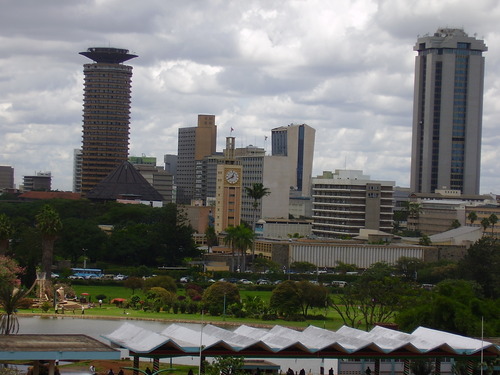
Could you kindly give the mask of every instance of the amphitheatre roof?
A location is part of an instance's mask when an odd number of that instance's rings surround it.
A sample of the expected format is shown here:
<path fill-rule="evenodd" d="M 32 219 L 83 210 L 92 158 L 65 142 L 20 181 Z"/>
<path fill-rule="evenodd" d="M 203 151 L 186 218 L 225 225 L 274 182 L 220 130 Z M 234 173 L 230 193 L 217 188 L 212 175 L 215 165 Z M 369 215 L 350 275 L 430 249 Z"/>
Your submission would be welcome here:
<path fill-rule="evenodd" d="M 463 356 L 474 357 L 481 355 L 494 357 L 500 355 L 500 347 L 489 342 L 423 327 L 418 328 L 410 334 L 378 326 L 368 332 L 344 326 L 335 332 L 313 326 L 301 331 L 277 325 L 269 329 L 259 328 L 243 325 L 231 330 L 208 324 L 201 329 L 179 324 L 172 324 L 160 332 L 154 332 L 129 323 L 125 323 L 112 333 L 103 336 L 113 345 L 128 349 L 134 355 L 157 357 L 190 356 L 200 354 L 200 342 L 204 356 L 229 355 L 252 357 L 356 357 L 386 357 L 391 358 L 423 355 L 437 357 L 459 357 Z"/>

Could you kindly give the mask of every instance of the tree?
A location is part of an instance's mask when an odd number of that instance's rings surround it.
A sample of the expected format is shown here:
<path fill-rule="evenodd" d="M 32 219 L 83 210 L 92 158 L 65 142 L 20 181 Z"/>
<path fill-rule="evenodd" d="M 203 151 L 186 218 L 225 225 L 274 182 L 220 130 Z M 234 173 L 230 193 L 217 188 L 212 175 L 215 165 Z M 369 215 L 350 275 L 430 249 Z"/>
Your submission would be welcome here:
<path fill-rule="evenodd" d="M 252 246 L 254 238 L 254 234 L 250 228 L 243 224 L 239 225 L 235 227 L 232 226 L 225 229 L 226 235 L 224 239 L 225 244 L 231 245 L 233 252 L 238 251 L 238 268 L 242 271 L 246 271 L 245 262 L 246 250 Z M 240 264 L 240 253 L 243 258 L 243 262 Z M 234 265 L 233 270 L 234 272 Z"/>
<path fill-rule="evenodd" d="M 5 312 L 0 315 L 0 334 L 8 335 L 12 333 L 15 334 L 19 331 L 19 322 L 16 315 L 16 312 L 22 300 L 27 296 L 29 291 L 17 287 L 13 284 L 9 283 L 0 284 L 0 304 Z"/>
<path fill-rule="evenodd" d="M 425 246 L 429 246 L 433 243 L 432 242 L 429 236 L 425 234 L 419 239 L 419 245 Z"/>
<path fill-rule="evenodd" d="M 302 311 L 304 317 L 307 317 L 309 308 L 314 307 L 323 307 L 327 306 L 328 292 L 327 288 L 321 285 L 316 285 L 306 280 L 298 281 L 298 285 L 300 304 Z"/>
<path fill-rule="evenodd" d="M 409 295 L 411 291 L 411 284 L 391 275 L 393 268 L 385 263 L 375 263 L 362 274 L 355 282 L 350 284 L 343 289 L 343 294 L 332 301 L 332 306 L 334 310 L 338 312 L 345 324 L 354 327 L 358 327 L 363 322 L 366 329 L 373 327 L 375 323 L 379 323 L 391 321 L 398 312 L 405 307 L 405 296 Z"/>
<path fill-rule="evenodd" d="M 275 287 L 272 293 L 270 300 L 270 307 L 276 311 L 279 315 L 290 316 L 296 314 L 300 311 L 301 307 L 301 296 L 299 288 L 295 281 L 288 280 L 281 283 Z"/>
<path fill-rule="evenodd" d="M 498 217 L 493 212 L 488 218 L 490 225 L 491 223 L 492 229 L 492 236 L 494 232 L 494 227 L 495 225 L 498 221 Z"/>
<path fill-rule="evenodd" d="M 205 231 L 205 234 L 207 243 L 208 251 L 210 252 L 212 247 L 218 245 L 218 241 L 214 226 L 212 225 L 213 226 L 208 226 Z"/>
<path fill-rule="evenodd" d="M 496 300 L 485 300 L 481 295 L 481 289 L 476 283 L 463 280 L 446 280 L 439 283 L 430 291 L 420 289 L 420 293 L 408 298 L 406 307 L 399 312 L 395 319 L 401 330 L 410 332 L 419 326 L 424 326 L 463 335 L 474 336 L 481 336 L 481 319 L 484 318 L 484 334 L 488 336 L 498 335 L 500 308 Z"/>
<path fill-rule="evenodd" d="M 490 220 L 486 217 L 481 220 L 481 225 L 483 228 L 483 236 L 486 232 L 486 231 L 490 225 Z"/>
<path fill-rule="evenodd" d="M 478 217 L 475 211 L 471 211 L 467 216 L 467 218 L 470 222 L 472 226 L 474 223 L 478 218 Z"/>
<path fill-rule="evenodd" d="M 466 279 L 476 281 L 482 288 L 485 296 L 489 298 L 500 298 L 500 274 L 498 271 L 500 268 L 500 240 L 492 237 L 487 236 L 480 239 L 469 248 L 464 258 L 460 261 L 458 266 L 460 275 Z"/>
<path fill-rule="evenodd" d="M 244 370 L 242 369 L 244 364 L 244 359 L 241 357 L 232 357 L 230 356 L 226 357 L 216 356 L 211 364 L 205 362 L 205 374 L 210 375 L 241 375 L 245 374 Z"/>
<path fill-rule="evenodd" d="M 124 282 L 124 287 L 132 290 L 132 294 L 135 294 L 135 290 L 140 289 L 142 289 L 144 285 L 144 281 L 142 278 L 136 277 L 128 277 Z"/>
<path fill-rule="evenodd" d="M 259 204 L 263 197 L 267 196 L 271 193 L 268 188 L 264 187 L 263 183 L 255 183 L 250 187 L 246 187 L 244 188 L 247 195 L 248 196 L 253 199 L 253 211 L 252 230 L 255 234 L 255 229 L 257 218 L 257 211 Z M 252 268 L 253 266 L 253 261 L 255 257 L 255 249 L 252 245 Z"/>
<path fill-rule="evenodd" d="M 144 282 L 144 288 L 146 289 L 150 289 L 154 287 L 160 287 L 166 289 L 166 290 L 175 294 L 177 291 L 177 286 L 175 281 L 172 277 L 168 276 L 156 276 L 146 279 Z"/>
<path fill-rule="evenodd" d="M 54 244 L 58 234 L 62 228 L 62 223 L 58 213 L 49 205 L 45 205 L 42 209 L 36 216 L 36 226 L 42 236 L 42 271 L 46 273 L 46 278 L 50 279 L 52 271 L 53 254 Z"/>
<path fill-rule="evenodd" d="M 459 228 L 461 225 L 460 221 L 458 219 L 454 219 L 451 224 L 451 228 L 454 229 Z"/>
<path fill-rule="evenodd" d="M 418 232 L 419 228 L 418 223 L 419 217 L 422 212 L 422 207 L 420 203 L 414 202 L 409 202 L 406 204 L 406 208 L 408 212 L 408 218 L 412 218 L 413 229 Z"/>
<path fill-rule="evenodd" d="M 231 283 L 222 281 L 218 281 L 207 288 L 203 294 L 202 300 L 203 304 L 207 307 L 211 315 L 221 315 L 224 311 L 224 304 L 227 307 L 232 304 L 241 304 L 239 291 L 236 285 Z"/>
<path fill-rule="evenodd" d="M 11 222 L 11 221 L 8 216 L 3 213 L 1 214 L 0 215 L 0 255 L 5 253 L 8 249 L 9 241 L 10 240 L 13 233 L 13 228 Z"/>

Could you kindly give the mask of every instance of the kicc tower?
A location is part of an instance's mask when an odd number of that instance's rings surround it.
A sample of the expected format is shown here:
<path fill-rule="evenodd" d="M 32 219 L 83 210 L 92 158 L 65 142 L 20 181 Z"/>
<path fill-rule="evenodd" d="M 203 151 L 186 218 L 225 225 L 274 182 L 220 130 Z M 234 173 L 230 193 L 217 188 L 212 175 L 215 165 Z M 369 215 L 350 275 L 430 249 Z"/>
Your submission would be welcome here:
<path fill-rule="evenodd" d="M 79 53 L 95 62 L 84 65 L 84 91 L 81 184 L 81 191 L 84 195 L 103 179 L 120 164 L 128 158 L 129 135 L 130 129 L 130 112 L 132 67 L 122 63 L 137 56 L 124 49 L 97 47 L 93 47 Z"/>

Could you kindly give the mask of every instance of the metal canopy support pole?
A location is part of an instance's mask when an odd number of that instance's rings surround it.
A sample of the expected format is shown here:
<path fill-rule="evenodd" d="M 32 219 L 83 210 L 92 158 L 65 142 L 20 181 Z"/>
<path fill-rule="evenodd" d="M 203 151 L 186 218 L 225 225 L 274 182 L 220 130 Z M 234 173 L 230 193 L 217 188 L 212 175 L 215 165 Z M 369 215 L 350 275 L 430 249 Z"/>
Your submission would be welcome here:
<path fill-rule="evenodd" d="M 380 373 L 380 358 L 376 358 L 375 361 L 374 365 L 375 369 L 374 368 L 375 375 L 379 375 Z"/>
<path fill-rule="evenodd" d="M 153 372 L 155 373 L 159 371 L 160 366 L 160 362 L 158 357 L 157 357 L 153 359 Z"/>
<path fill-rule="evenodd" d="M 410 360 L 407 358 L 405 358 L 404 361 L 404 366 L 403 371 L 404 375 L 409 375 L 410 373 Z"/>
<path fill-rule="evenodd" d="M 134 369 L 133 371 L 133 375 L 139 375 L 139 373 L 137 369 L 138 369 L 140 364 L 139 362 L 139 358 L 138 356 L 134 356 L 133 361 L 133 365 Z"/>
<path fill-rule="evenodd" d="M 435 367 L 434 374 L 439 375 L 441 374 L 441 358 L 435 358 Z"/>

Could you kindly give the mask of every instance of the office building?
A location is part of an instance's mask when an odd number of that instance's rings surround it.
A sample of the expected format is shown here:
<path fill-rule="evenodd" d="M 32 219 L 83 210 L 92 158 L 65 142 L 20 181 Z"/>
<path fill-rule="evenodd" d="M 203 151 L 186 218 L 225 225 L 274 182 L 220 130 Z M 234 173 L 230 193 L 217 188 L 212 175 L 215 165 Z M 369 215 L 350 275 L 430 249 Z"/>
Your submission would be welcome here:
<path fill-rule="evenodd" d="M 74 149 L 73 166 L 73 192 L 76 193 L 80 193 L 81 191 L 82 166 L 82 153 L 81 149 Z"/>
<path fill-rule="evenodd" d="M 203 164 L 203 158 L 214 154 L 216 150 L 216 143 L 217 129 L 214 115 L 198 115 L 198 123 L 197 127 L 180 128 L 178 132 L 178 146 L 177 165 L 175 177 L 175 182 L 177 189 L 177 203 L 182 204 L 190 204 L 193 199 L 200 199 L 202 196 Z"/>
<path fill-rule="evenodd" d="M 0 192 L 5 189 L 13 189 L 14 187 L 14 168 L 10 166 L 0 166 Z"/>
<path fill-rule="evenodd" d="M 51 191 L 51 172 L 38 172 L 34 175 L 23 176 L 23 191 Z"/>
<path fill-rule="evenodd" d="M 144 178 L 151 185 L 163 196 L 163 204 L 173 203 L 173 176 L 164 170 L 162 166 L 156 166 L 156 157 L 148 157 L 143 155 L 139 157 L 133 156 L 129 156 L 129 161 Z"/>
<path fill-rule="evenodd" d="M 485 62 L 482 54 L 488 49 L 483 41 L 469 36 L 461 29 L 440 28 L 434 34 L 418 38 L 414 50 L 418 52 L 415 63 L 415 74 L 411 172 L 411 188 L 412 192 L 432 193 L 437 189 L 447 188 L 461 191 L 464 194 L 479 194 L 480 178 L 481 138 L 482 121 L 484 68 Z"/>
<path fill-rule="evenodd" d="M 288 183 L 292 192 L 295 191 L 295 196 L 304 196 L 309 197 L 311 193 L 310 188 L 312 172 L 315 138 L 315 129 L 305 124 L 291 124 L 289 125 L 272 129 L 272 134 L 271 139 L 273 156 L 282 156 L 287 157 L 289 161 L 288 166 Z"/>
<path fill-rule="evenodd" d="M 393 191 L 395 183 L 391 181 L 383 181 L 371 180 L 369 176 L 365 175 L 359 170 L 337 170 L 333 173 L 327 170 L 321 175 L 312 179 L 313 202 L 313 234 L 319 237 L 329 238 L 352 237 L 359 235 L 360 229 L 370 229 L 390 232 L 393 227 Z"/>
<path fill-rule="evenodd" d="M 136 57 L 125 49 L 95 47 L 79 53 L 95 62 L 84 65 L 84 90 L 83 121 L 81 191 L 84 195 L 101 181 L 120 165 L 128 158 L 131 87 L 132 67 L 121 63 Z"/>

